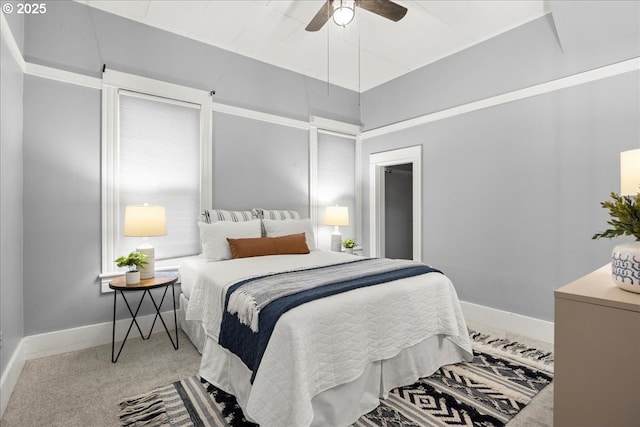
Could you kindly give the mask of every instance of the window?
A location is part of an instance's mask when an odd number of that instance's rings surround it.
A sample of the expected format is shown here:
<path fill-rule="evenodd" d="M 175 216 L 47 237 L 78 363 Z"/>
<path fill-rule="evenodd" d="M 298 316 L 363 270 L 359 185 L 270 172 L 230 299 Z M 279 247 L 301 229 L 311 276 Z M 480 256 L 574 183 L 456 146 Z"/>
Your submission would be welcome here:
<path fill-rule="evenodd" d="M 102 276 L 107 281 L 117 270 L 113 261 L 117 256 L 128 253 L 141 243 L 140 238 L 122 236 L 125 206 L 146 203 L 165 206 L 167 219 L 167 236 L 152 237 L 150 242 L 155 248 L 156 261 L 167 260 L 198 254 L 200 250 L 199 237 L 196 220 L 202 208 L 210 206 L 211 182 L 211 103 L 205 92 L 111 71 L 103 80 L 102 221 Z"/>
<path fill-rule="evenodd" d="M 356 178 L 354 166 L 356 162 L 356 142 L 354 138 L 340 135 L 325 133 L 319 129 L 317 147 L 317 199 L 320 210 L 319 214 L 320 224 L 323 224 L 325 207 L 334 205 L 347 206 L 349 215 L 349 225 L 340 227 L 340 232 L 344 239 L 349 238 L 359 240 L 356 231 L 357 218 L 356 205 Z M 322 225 L 318 230 L 318 246 L 325 248 L 329 248 L 334 227 Z"/>
<path fill-rule="evenodd" d="M 314 116 L 310 116 L 310 217 L 316 233 L 318 246 L 327 250 L 330 246 L 332 228 L 323 224 L 325 206 L 337 204 L 348 207 L 350 225 L 346 227 L 340 227 L 340 231 L 344 238 L 353 238 L 360 243 L 361 229 L 361 192 L 359 184 L 361 179 L 360 163 L 359 159 L 361 155 L 360 126 Z"/>

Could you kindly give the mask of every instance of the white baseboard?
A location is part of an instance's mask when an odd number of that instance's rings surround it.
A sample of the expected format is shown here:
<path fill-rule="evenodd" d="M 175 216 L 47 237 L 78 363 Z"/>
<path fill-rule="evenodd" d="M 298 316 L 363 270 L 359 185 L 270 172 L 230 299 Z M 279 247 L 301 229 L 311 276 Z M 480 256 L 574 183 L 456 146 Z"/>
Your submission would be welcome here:
<path fill-rule="evenodd" d="M 462 310 L 464 315 L 467 320 L 475 322 L 499 329 L 504 330 L 529 337 L 544 342 L 553 344 L 554 340 L 554 323 L 505 311 L 475 304 L 463 301 L 460 301 Z"/>
<path fill-rule="evenodd" d="M 89 348 L 110 343 L 112 339 L 112 321 L 81 327 L 29 336 L 25 337 L 25 359 L 27 360 Z M 116 342 L 123 339 L 132 319 L 126 318 L 116 321 Z M 156 314 L 142 316 L 138 316 L 136 319 L 143 333 L 147 334 Z M 169 330 L 174 330 L 173 310 L 161 313 Z M 163 330 L 162 323 L 158 319 L 154 327 L 154 334 Z M 130 333 L 129 338 L 140 337 L 135 324 Z"/>
<path fill-rule="evenodd" d="M 20 340 L 20 341 L 17 347 L 8 363 L 5 371 L 0 380 L 0 419 L 1 419 L 7 406 L 10 397 L 17 382 L 25 362 L 24 345 L 24 338 Z"/>

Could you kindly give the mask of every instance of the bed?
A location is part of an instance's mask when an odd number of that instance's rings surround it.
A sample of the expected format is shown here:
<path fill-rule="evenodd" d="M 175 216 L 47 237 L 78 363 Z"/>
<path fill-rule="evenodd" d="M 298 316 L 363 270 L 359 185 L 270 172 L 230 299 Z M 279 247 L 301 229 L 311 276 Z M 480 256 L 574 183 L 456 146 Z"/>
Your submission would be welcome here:
<path fill-rule="evenodd" d="M 419 378 L 430 375 L 441 366 L 472 359 L 471 344 L 454 287 L 444 274 L 430 272 L 335 294 L 300 305 L 282 314 L 274 328 L 258 367 L 252 371 L 241 358 L 220 344 L 220 326 L 226 313 L 227 292 L 231 285 L 243 279 L 299 270 L 360 262 L 363 257 L 321 250 L 312 250 L 305 254 L 279 254 L 230 259 L 228 253 L 215 262 L 205 256 L 185 261 L 180 268 L 182 286 L 181 303 L 181 326 L 202 354 L 200 376 L 212 384 L 235 396 L 247 419 L 264 427 L 307 426 L 347 426 L 376 407 L 392 388 L 413 383 Z M 309 221 L 288 218 L 277 225 L 261 219 L 259 235 L 274 235 L 305 230 L 310 250 L 315 248 Z M 245 238 L 248 233 L 236 229 L 222 234 Z M 208 252 L 201 228 L 204 253 Z"/>

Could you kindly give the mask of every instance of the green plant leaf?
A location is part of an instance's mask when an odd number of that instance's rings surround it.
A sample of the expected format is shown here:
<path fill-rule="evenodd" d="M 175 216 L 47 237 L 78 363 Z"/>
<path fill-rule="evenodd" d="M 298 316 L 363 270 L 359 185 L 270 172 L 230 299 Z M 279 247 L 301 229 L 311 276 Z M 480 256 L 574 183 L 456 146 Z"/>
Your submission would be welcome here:
<path fill-rule="evenodd" d="M 357 244 L 357 242 L 353 239 L 351 239 L 347 238 L 349 239 L 344 239 L 342 243 L 344 248 L 354 248 Z"/>
<path fill-rule="evenodd" d="M 133 251 L 126 256 L 121 256 L 114 261 L 118 267 L 128 267 L 130 271 L 136 271 L 137 269 L 141 269 L 149 263 L 146 260 L 147 256 L 145 254 L 135 251 Z"/>
<path fill-rule="evenodd" d="M 615 192 L 611 192 L 610 196 L 612 200 L 601 202 L 602 207 L 609 210 L 609 214 L 612 218 L 606 223 L 612 227 L 600 233 L 593 234 L 592 239 L 607 238 L 611 238 L 626 235 L 634 236 L 638 240 L 640 240 L 640 192 L 635 196 L 619 196 Z"/>

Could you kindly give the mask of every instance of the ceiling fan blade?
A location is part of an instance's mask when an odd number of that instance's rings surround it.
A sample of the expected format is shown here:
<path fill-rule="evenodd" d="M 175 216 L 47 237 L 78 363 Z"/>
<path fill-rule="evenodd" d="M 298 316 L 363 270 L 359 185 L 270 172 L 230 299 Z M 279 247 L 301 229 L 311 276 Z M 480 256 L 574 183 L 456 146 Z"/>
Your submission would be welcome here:
<path fill-rule="evenodd" d="M 331 6 L 331 0 L 327 0 L 325 3 L 312 19 L 305 29 L 307 31 L 316 31 L 320 30 L 333 14 L 333 9 Z"/>
<path fill-rule="evenodd" d="M 361 8 L 369 11 L 396 22 L 403 18 L 407 12 L 407 8 L 389 0 L 357 0 L 356 5 Z"/>

